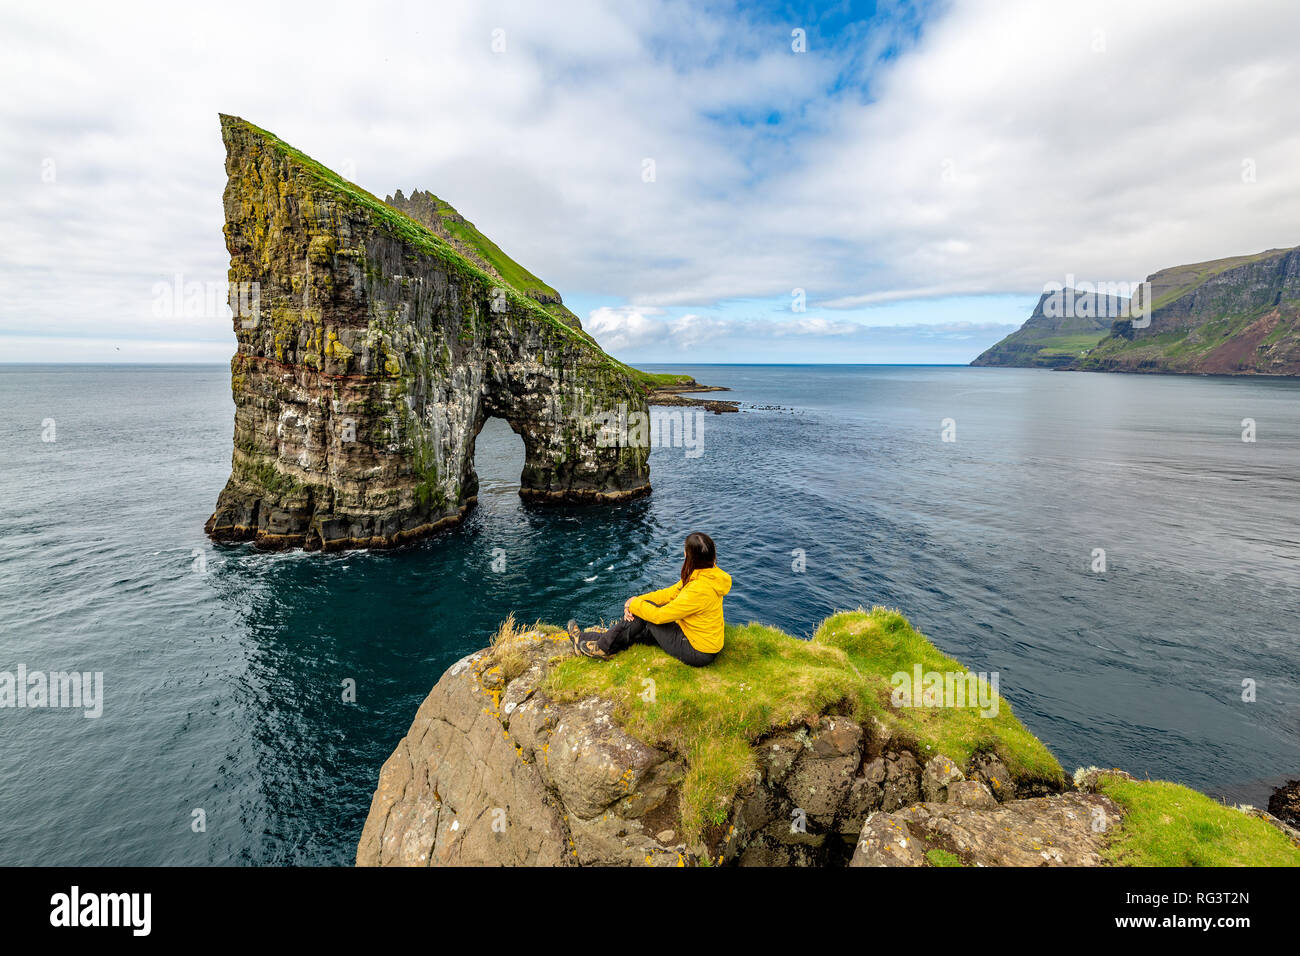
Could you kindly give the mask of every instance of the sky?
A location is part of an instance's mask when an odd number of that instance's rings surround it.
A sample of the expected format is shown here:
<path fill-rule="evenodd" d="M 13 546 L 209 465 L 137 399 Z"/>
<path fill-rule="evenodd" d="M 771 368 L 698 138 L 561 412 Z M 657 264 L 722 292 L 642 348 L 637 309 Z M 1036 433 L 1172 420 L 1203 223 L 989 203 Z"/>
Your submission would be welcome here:
<path fill-rule="evenodd" d="M 1300 8 L 1293 0 L 901 3 L 459 2 L 392 4 L 227 2 L 208 11 L 175 4 L 10 3 L 0 21 L 0 362 L 227 362 L 236 345 L 224 290 L 228 257 L 221 234 L 224 161 L 217 112 L 241 114 L 378 195 L 427 188 L 448 201 L 515 258 L 556 288 L 606 350 L 629 363 L 775 362 L 964 363 L 1024 322 L 1047 282 L 1137 280 L 1165 266 L 1300 244 L 1300 62 L 1294 55 Z"/>

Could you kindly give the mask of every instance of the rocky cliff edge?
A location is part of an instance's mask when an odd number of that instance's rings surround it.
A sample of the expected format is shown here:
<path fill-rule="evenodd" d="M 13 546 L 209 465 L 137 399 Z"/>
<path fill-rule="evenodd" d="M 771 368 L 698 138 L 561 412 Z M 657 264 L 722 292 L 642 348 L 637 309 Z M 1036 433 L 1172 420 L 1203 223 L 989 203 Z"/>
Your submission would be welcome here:
<path fill-rule="evenodd" d="M 492 645 L 453 664 L 434 687 L 382 771 L 357 851 L 357 865 L 1099 865 L 1120 809 L 1102 793 L 1076 792 L 1043 745 L 1023 729 L 1001 697 L 995 718 L 893 706 L 888 672 L 911 659 L 928 671 L 961 671 L 895 612 L 879 609 L 835 615 L 807 642 L 758 625 L 732 629 L 724 654 L 710 668 L 690 669 L 651 648 L 636 647 L 607 663 L 575 657 L 566 635 L 552 628 L 504 628 Z"/>

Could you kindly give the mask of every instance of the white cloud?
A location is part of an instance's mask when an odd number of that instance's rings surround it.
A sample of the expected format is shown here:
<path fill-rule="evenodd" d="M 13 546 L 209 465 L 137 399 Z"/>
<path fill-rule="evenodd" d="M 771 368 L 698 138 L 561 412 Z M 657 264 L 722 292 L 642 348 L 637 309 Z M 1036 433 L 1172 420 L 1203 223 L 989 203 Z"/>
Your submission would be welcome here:
<path fill-rule="evenodd" d="M 599 307 L 591 312 L 583 324 L 584 329 L 595 338 L 607 351 L 616 352 L 654 344 L 665 337 L 665 323 L 652 319 L 651 315 L 663 315 L 662 310 L 646 308 L 626 307 Z"/>
<path fill-rule="evenodd" d="M 706 345 L 716 353 L 733 350 L 739 354 L 748 349 L 775 349 L 792 347 L 784 340 L 797 340 L 804 346 L 835 339 L 838 359 L 856 362 L 876 346 L 919 347 L 941 343 L 946 346 L 978 342 L 968 347 L 972 356 L 1018 327 L 1007 323 L 957 321 L 915 322 L 878 325 L 820 317 L 738 318 L 689 313 L 672 318 L 663 310 L 632 307 L 601 307 L 592 311 L 583 325 L 607 351 L 623 354 L 634 352 L 659 361 L 698 357 Z M 867 350 L 859 353 L 841 351 L 846 347 Z"/>
<path fill-rule="evenodd" d="M 591 311 L 583 326 L 607 351 L 616 352 L 653 346 L 662 346 L 685 350 L 708 341 L 725 338 L 738 342 L 748 338 L 759 338 L 852 336 L 864 328 L 858 323 L 813 317 L 785 319 L 739 319 L 690 313 L 673 318 L 665 318 L 665 309 L 629 307 L 600 307 Z"/>
<path fill-rule="evenodd" d="M 158 281 L 222 281 L 227 263 L 221 233 L 224 168 L 216 112 L 235 112 L 273 131 L 377 193 L 420 187 L 436 191 L 561 292 L 630 302 L 633 311 L 592 319 L 633 348 L 666 320 L 672 343 L 718 342 L 742 334 L 835 341 L 857 335 L 827 319 L 756 318 L 747 326 L 706 314 L 720 300 L 785 296 L 806 288 L 810 312 L 935 296 L 1033 291 L 1069 272 L 1083 279 L 1130 279 L 1164 266 L 1300 242 L 1300 66 L 1292 54 L 1300 7 L 1281 0 L 1259 0 L 1248 9 L 1204 0 L 1040 4 L 961 0 L 925 27 L 917 44 L 882 66 L 889 21 L 851 47 L 790 52 L 788 24 L 755 23 L 737 11 L 671 1 L 614 5 L 554 0 L 544 5 L 519 2 L 337 7 L 229 2 L 215 14 L 171 5 L 124 9 L 92 3 L 7 8 L 0 16 L 0 80 L 7 92 L 0 108 L 0 332 L 55 336 L 234 341 L 227 320 L 166 321 L 150 315 L 150 291 Z M 491 30 L 505 30 L 506 52 L 492 53 Z M 644 158 L 655 159 L 655 182 L 640 178 Z M 671 307 L 689 310 L 674 319 L 652 311 Z"/>

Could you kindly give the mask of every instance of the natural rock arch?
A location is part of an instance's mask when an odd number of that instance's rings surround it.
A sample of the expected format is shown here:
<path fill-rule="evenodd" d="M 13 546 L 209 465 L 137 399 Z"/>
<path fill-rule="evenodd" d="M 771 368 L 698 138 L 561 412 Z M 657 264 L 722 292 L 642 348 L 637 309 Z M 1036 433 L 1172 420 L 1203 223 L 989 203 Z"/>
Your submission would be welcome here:
<path fill-rule="evenodd" d="M 593 340 L 496 276 L 486 273 L 427 228 L 241 118 L 221 116 L 228 182 L 224 195 L 231 303 L 239 346 L 230 366 L 236 411 L 232 473 L 204 530 L 217 540 L 253 540 L 262 547 L 324 549 L 391 546 L 417 539 L 460 519 L 475 500 L 474 439 L 487 416 L 503 417 L 524 440 L 526 458 L 519 494 L 534 501 L 610 502 L 648 493 L 648 448 L 601 444 L 594 423 L 606 412 L 646 410 L 646 395 L 625 366 L 605 354 Z"/>

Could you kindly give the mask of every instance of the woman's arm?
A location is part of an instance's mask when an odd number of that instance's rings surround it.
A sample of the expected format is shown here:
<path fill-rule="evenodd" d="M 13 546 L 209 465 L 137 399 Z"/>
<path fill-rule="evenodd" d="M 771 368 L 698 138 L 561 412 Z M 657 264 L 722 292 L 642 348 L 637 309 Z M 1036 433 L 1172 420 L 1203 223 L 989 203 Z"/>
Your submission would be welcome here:
<path fill-rule="evenodd" d="M 659 605 L 663 605 L 668 603 L 675 598 L 682 588 L 682 583 L 679 581 L 673 585 L 656 591 L 646 593 L 629 599 L 626 606 L 631 604 L 632 601 L 639 600 L 649 601 Z"/>
<path fill-rule="evenodd" d="M 629 606 L 633 614 L 651 623 L 662 624 L 680 620 L 704 609 L 710 603 L 710 596 L 703 587 L 688 587 L 683 589 L 671 600 L 661 606 L 652 603 L 645 597 L 633 598 Z"/>

